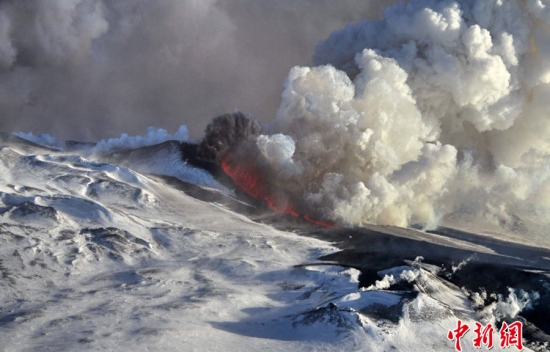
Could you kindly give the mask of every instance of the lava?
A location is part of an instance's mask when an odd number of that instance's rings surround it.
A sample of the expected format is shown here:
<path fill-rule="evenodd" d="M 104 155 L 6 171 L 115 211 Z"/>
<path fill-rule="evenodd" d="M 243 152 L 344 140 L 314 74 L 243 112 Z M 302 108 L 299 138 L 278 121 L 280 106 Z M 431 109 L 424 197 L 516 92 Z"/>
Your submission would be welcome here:
<path fill-rule="evenodd" d="M 259 170 L 253 167 L 241 165 L 235 165 L 229 162 L 228 157 L 224 157 L 221 163 L 221 166 L 225 173 L 230 176 L 237 186 L 238 186 L 249 195 L 256 199 L 265 199 L 265 195 L 266 193 L 264 184 L 261 182 Z"/>
<path fill-rule="evenodd" d="M 253 162 L 241 163 L 236 162 L 237 157 L 228 151 L 221 161 L 220 165 L 223 170 L 234 182 L 239 188 L 252 197 L 265 203 L 271 209 L 279 213 L 287 214 L 296 217 L 301 217 L 309 222 L 319 225 L 332 228 L 336 226 L 332 222 L 319 220 L 312 218 L 310 214 L 301 214 L 296 208 L 286 197 L 281 196 L 282 192 L 277 192 L 266 183 L 267 177 L 267 172 Z"/>
<path fill-rule="evenodd" d="M 269 189 L 264 181 L 265 177 L 262 177 L 260 169 L 254 165 L 250 164 L 245 165 L 241 164 L 240 165 L 230 161 L 230 153 L 229 153 L 221 160 L 221 167 L 224 171 L 234 182 L 238 187 L 249 195 L 258 200 L 265 202 L 269 208 L 277 212 L 291 215 L 296 217 L 300 216 L 299 212 L 295 208 L 295 207 L 286 200 L 277 195 Z"/>
<path fill-rule="evenodd" d="M 310 214 L 306 214 L 302 217 L 309 222 L 326 227 L 332 228 L 336 228 L 341 229 L 340 227 L 336 226 L 333 222 L 324 220 L 319 220 L 312 218 Z"/>

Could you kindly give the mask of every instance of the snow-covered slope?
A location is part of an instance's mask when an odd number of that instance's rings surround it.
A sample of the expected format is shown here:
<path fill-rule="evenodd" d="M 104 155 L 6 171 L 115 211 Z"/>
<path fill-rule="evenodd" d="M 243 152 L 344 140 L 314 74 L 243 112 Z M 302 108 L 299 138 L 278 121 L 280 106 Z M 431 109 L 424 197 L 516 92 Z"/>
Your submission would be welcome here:
<path fill-rule="evenodd" d="M 206 172 L 181 161 L 177 149 L 162 147 L 148 159 L 138 152 L 123 165 L 112 163 L 119 155 L 97 158 L 81 153 L 53 150 L 10 136 L 2 136 L 0 153 L 0 351 L 76 351 L 80 350 L 189 351 L 297 350 L 430 351 L 454 351 L 454 342 L 446 337 L 460 319 L 473 327 L 476 319 L 495 323 L 495 319 L 512 318 L 523 308 L 543 293 L 526 292 L 523 296 L 518 292 L 483 303 L 483 294 L 472 295 L 442 277 L 440 267 L 408 260 L 379 272 L 379 278 L 359 288 L 361 272 L 353 265 L 341 265 L 323 262 L 319 258 L 337 254 L 338 250 L 332 243 L 308 236 L 303 230 L 285 231 L 234 211 L 228 206 L 191 197 L 158 174 L 173 176 L 222 197 L 232 198 L 236 195 Z M 473 351 L 473 328 L 462 340 L 463 351 Z"/>

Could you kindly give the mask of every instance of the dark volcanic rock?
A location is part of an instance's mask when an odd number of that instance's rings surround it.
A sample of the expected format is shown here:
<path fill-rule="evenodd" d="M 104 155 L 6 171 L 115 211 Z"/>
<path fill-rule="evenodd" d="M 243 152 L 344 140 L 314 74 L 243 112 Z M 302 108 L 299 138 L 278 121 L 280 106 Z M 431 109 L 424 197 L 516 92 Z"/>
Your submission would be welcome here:
<path fill-rule="evenodd" d="M 361 322 L 355 312 L 350 309 L 342 309 L 333 303 L 329 303 L 328 305 L 321 307 L 299 314 L 295 316 L 292 325 L 295 328 L 301 325 L 304 326 L 310 326 L 318 323 L 330 325 L 334 326 L 336 333 L 339 334 L 351 331 L 360 326 L 361 326 Z"/>
<path fill-rule="evenodd" d="M 57 211 L 52 207 L 46 206 L 42 206 L 30 201 L 27 201 L 15 207 L 10 216 L 10 217 L 14 218 L 18 218 L 27 216 L 32 215 L 36 215 L 48 218 L 53 220 L 57 220 Z"/>

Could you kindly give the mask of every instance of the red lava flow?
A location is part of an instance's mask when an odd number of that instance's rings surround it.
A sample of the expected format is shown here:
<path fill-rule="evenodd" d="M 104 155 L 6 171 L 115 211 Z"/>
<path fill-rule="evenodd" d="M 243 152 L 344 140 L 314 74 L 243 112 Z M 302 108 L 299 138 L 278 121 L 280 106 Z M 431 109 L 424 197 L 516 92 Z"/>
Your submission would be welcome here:
<path fill-rule="evenodd" d="M 310 222 L 319 225 L 332 228 L 336 227 L 332 222 L 314 219 L 308 214 L 300 214 L 292 204 L 285 200 L 281 200 L 270 191 L 263 181 L 260 171 L 253 165 L 239 165 L 233 162 L 229 161 L 230 158 L 227 154 L 222 160 L 220 165 L 223 170 L 234 182 L 239 188 L 255 199 L 265 202 L 269 208 L 279 213 L 287 214 L 296 217 L 301 217 Z"/>

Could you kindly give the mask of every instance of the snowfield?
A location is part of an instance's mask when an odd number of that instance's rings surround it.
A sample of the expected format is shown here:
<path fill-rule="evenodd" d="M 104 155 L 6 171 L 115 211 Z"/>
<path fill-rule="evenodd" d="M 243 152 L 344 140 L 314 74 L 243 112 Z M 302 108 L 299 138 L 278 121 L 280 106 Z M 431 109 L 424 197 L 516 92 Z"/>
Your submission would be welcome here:
<path fill-rule="evenodd" d="M 303 231 L 285 231 L 234 211 L 222 203 L 204 201 L 190 196 L 154 173 L 161 174 L 168 169 L 161 159 L 141 160 L 135 167 L 105 162 L 82 153 L 53 150 L 5 134 L 0 152 L 0 349 L 4 351 L 254 351 L 262 350 L 279 351 L 454 351 L 454 342 L 447 339 L 447 332 L 456 328 L 458 318 L 472 327 L 462 340 L 463 351 L 479 351 L 472 344 L 474 324 L 484 308 L 486 321 L 494 323 L 498 313 L 516 307 L 515 315 L 538 298 L 534 293 L 515 294 L 495 300 L 493 311 L 480 295 L 468 299 L 470 294 L 439 275 L 442 268 L 408 257 L 400 264 L 378 273 L 378 278 L 360 288 L 361 272 L 356 268 L 318 259 L 340 251 L 333 243 L 305 236 Z M 236 195 L 205 172 L 181 162 L 179 177 L 188 183 L 199 174 L 197 184 L 207 191 L 229 199 Z M 544 340 L 529 345 L 534 351 L 544 344 Z M 166 162 L 174 164 L 175 155 L 171 155 Z M 496 331 L 494 351 L 499 350 Z"/>

